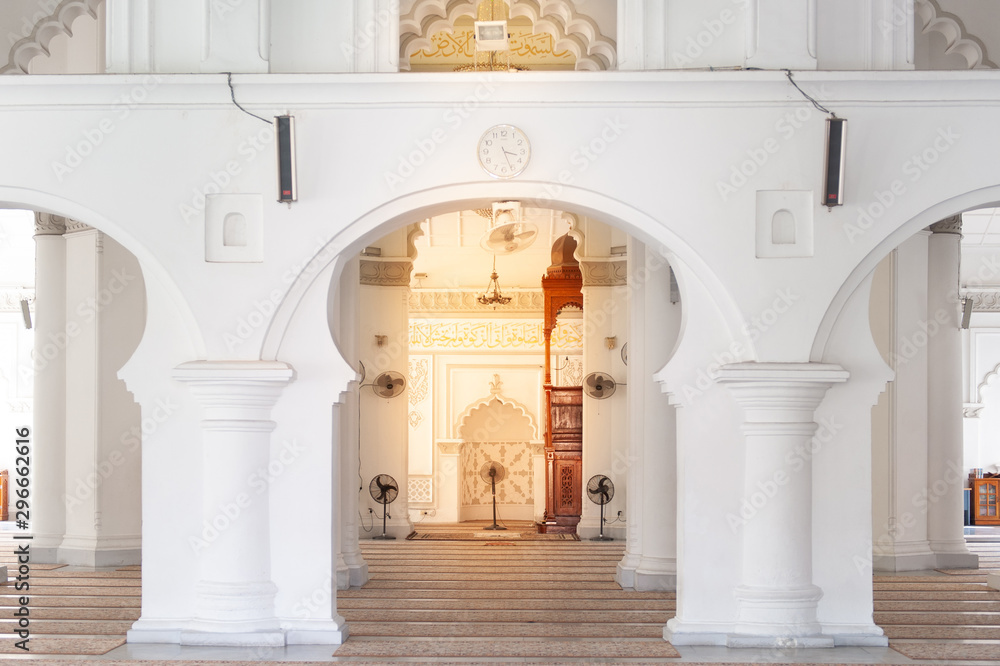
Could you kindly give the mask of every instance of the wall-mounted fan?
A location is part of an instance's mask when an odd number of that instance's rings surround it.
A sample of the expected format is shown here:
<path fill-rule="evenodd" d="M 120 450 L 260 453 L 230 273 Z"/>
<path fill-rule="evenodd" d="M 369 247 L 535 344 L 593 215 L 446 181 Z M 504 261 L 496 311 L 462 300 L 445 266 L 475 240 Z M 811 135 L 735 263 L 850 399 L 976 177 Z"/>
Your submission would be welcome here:
<path fill-rule="evenodd" d="M 532 244 L 538 235 L 536 225 L 521 220 L 521 209 L 520 202 L 514 201 L 507 202 L 497 202 L 493 204 L 492 218 L 490 228 L 482 238 L 480 242 L 482 248 L 494 254 L 510 254 L 523 250 Z"/>
<path fill-rule="evenodd" d="M 590 500 L 601 506 L 601 514 L 600 531 L 599 536 L 590 539 L 596 541 L 608 541 L 615 540 L 611 537 L 606 537 L 603 533 L 603 528 L 605 524 L 605 506 L 610 502 L 614 495 L 614 486 L 610 478 L 604 475 L 595 475 L 588 481 L 587 488 L 587 493 Z"/>
<path fill-rule="evenodd" d="M 583 387 L 585 392 L 589 397 L 600 400 L 608 398 L 615 393 L 617 383 L 608 373 L 592 372 L 585 377 Z"/>
<path fill-rule="evenodd" d="M 505 476 L 505 468 L 498 462 L 491 461 L 486 463 L 481 467 L 480 474 L 485 482 L 491 485 L 493 509 L 493 525 L 484 528 L 488 530 L 505 530 L 508 528 L 497 525 L 496 500 L 496 484 L 503 480 Z"/>
<path fill-rule="evenodd" d="M 382 534 L 374 536 L 373 539 L 394 540 L 395 536 L 387 535 L 386 530 L 386 519 L 388 516 L 388 505 L 394 501 L 398 495 L 398 485 L 395 479 L 391 476 L 387 474 L 379 474 L 371 480 L 369 488 L 372 498 L 383 506 L 383 527 Z"/>
<path fill-rule="evenodd" d="M 406 387 L 406 381 L 403 375 L 394 371 L 387 371 L 378 375 L 370 385 L 377 396 L 384 398 L 393 398 L 402 394 Z"/>

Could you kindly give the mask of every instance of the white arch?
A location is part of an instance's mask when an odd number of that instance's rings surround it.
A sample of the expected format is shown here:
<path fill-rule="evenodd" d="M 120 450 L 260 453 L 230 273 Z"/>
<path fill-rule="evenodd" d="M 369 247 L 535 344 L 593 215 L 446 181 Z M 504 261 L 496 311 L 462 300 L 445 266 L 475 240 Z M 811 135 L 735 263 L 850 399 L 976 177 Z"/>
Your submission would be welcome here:
<path fill-rule="evenodd" d="M 569 0 L 511 0 L 510 18 L 524 17 L 531 21 L 535 32 L 542 31 L 553 36 L 553 49 L 570 51 L 576 58 L 575 69 L 593 71 L 613 69 L 617 66 L 616 43 L 604 35 L 595 21 L 586 15 L 578 14 Z M 401 70 L 408 70 L 410 56 L 418 51 L 432 47 L 431 36 L 440 31 L 452 32 L 455 21 L 462 16 L 476 17 L 479 0 L 412 0 L 408 5 L 404 3 L 400 11 L 400 34 L 399 61 Z"/>
<path fill-rule="evenodd" d="M 417 220 L 459 210 L 472 210 L 485 207 L 492 201 L 502 199 L 537 200 L 539 191 L 559 194 L 537 204 L 598 219 L 623 229 L 666 257 L 675 270 L 683 298 L 687 280 L 695 280 L 702 284 L 720 314 L 728 336 L 746 350 L 750 359 L 756 356 L 754 343 L 747 334 L 743 316 L 720 279 L 691 246 L 673 231 L 645 213 L 620 200 L 577 186 L 525 180 L 516 182 L 477 181 L 439 186 L 411 193 L 386 202 L 340 229 L 308 263 L 290 287 L 268 326 L 261 349 L 261 360 L 275 360 L 295 311 L 318 276 L 333 263 L 332 280 L 338 280 L 346 262 L 368 244 L 392 230 Z"/>
<path fill-rule="evenodd" d="M 996 65 L 988 59 L 982 40 L 970 34 L 958 18 L 941 10 L 933 0 L 916 0 L 914 7 L 915 21 L 923 33 L 937 32 L 945 38 L 947 46 L 945 52 L 947 54 L 957 53 L 966 59 L 969 69 L 995 69 Z"/>
<path fill-rule="evenodd" d="M 81 16 L 87 15 L 95 19 L 98 17 L 98 9 L 104 0 L 63 0 L 50 15 L 39 20 L 30 34 L 17 42 L 11 48 L 6 65 L 0 69 L 0 74 L 26 74 L 31 60 L 40 55 L 49 55 L 48 46 L 56 36 L 64 34 L 72 37 L 72 23 Z"/>
<path fill-rule="evenodd" d="M 532 429 L 533 435 L 532 439 L 537 440 L 541 439 L 541 433 L 537 421 L 526 406 L 519 402 L 510 398 L 505 397 L 500 393 L 492 394 L 477 400 L 471 402 L 456 420 L 458 426 L 453 434 L 454 438 L 458 438 L 465 427 L 466 422 L 473 412 L 480 408 L 488 408 L 490 404 L 495 400 L 510 406 L 527 418 Z"/>
<path fill-rule="evenodd" d="M 821 362 L 836 321 L 848 299 L 869 273 L 874 271 L 879 262 L 893 250 L 920 230 L 944 219 L 962 212 L 979 208 L 1000 206 L 1000 185 L 972 191 L 941 202 L 920 213 L 896 229 L 871 250 L 854 269 L 843 283 L 831 302 L 818 329 L 810 354 L 810 361 Z"/>

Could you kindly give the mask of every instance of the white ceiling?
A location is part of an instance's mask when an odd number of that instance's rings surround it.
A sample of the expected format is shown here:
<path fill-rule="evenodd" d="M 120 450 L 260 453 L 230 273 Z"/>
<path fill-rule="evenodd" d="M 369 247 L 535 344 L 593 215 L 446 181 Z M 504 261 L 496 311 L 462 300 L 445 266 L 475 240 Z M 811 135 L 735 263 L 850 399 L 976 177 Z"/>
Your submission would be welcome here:
<path fill-rule="evenodd" d="M 987 208 L 967 212 L 962 214 L 962 244 L 967 246 L 986 245 L 1000 245 L 1000 208 Z"/>
<path fill-rule="evenodd" d="M 488 229 L 489 221 L 473 211 L 461 211 L 431 218 L 421 223 L 425 234 L 416 240 L 417 257 L 414 262 L 413 274 L 426 273 L 428 278 L 410 280 L 413 288 L 484 290 L 488 284 L 492 267 L 493 254 L 480 247 L 480 240 Z M 533 243 L 521 252 L 497 256 L 496 267 L 501 288 L 525 288 L 540 289 L 542 276 L 551 263 L 551 247 L 554 240 L 569 231 L 569 223 L 563 217 L 562 212 L 546 209 L 523 209 L 523 219 L 536 225 L 539 233 Z"/>

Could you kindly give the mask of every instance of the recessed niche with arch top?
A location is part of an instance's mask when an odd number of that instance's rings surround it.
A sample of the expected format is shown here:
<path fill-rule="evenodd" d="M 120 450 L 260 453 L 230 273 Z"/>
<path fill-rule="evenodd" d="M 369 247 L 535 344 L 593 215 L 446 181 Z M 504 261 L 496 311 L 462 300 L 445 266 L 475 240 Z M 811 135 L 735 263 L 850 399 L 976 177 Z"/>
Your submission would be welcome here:
<path fill-rule="evenodd" d="M 764 258 L 812 257 L 813 253 L 814 222 L 813 217 L 813 191 L 775 190 L 773 191 L 757 191 L 756 208 L 756 257 Z"/>
<path fill-rule="evenodd" d="M 209 262 L 219 262 L 254 263 L 263 261 L 263 195 L 253 194 L 218 194 L 206 196 L 205 217 L 205 260 Z"/>

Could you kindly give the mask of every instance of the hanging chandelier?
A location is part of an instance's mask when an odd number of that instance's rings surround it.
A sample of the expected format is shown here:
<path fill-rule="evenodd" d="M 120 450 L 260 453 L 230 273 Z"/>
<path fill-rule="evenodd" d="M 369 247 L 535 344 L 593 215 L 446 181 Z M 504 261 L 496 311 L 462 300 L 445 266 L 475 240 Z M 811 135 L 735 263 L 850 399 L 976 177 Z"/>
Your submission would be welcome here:
<path fill-rule="evenodd" d="M 493 269 L 490 277 L 490 281 L 484 293 L 476 299 L 481 305 L 488 306 L 492 306 L 495 311 L 497 305 L 506 305 L 510 303 L 512 298 L 507 296 L 503 296 L 498 283 L 498 275 L 496 271 L 496 255 L 493 256 Z"/>

